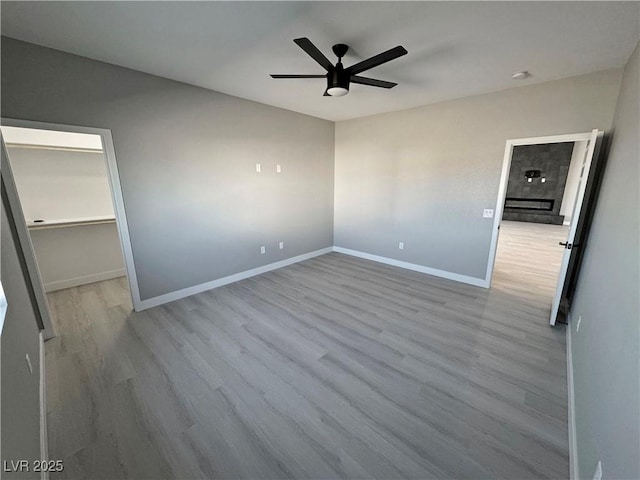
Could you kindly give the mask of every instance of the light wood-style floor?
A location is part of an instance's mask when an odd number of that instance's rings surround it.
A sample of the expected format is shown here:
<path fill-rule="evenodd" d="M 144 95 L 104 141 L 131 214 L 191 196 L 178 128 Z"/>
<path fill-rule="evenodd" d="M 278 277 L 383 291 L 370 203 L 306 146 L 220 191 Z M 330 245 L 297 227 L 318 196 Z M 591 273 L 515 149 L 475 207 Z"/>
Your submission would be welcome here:
<path fill-rule="evenodd" d="M 567 239 L 569 226 L 507 221 L 502 221 L 500 231 L 492 284 L 492 288 L 526 298 L 527 300 L 551 305 L 555 290 L 564 250 L 558 243 Z"/>
<path fill-rule="evenodd" d="M 518 290 L 500 287 L 501 279 L 490 291 L 333 253 L 140 313 L 132 313 L 124 278 L 51 293 L 49 298 L 60 335 L 46 343 L 48 418 L 50 459 L 64 459 L 65 471 L 51 478 L 259 478 L 420 478 L 568 478 L 566 373 L 564 327 L 550 328 L 546 322 L 548 306 Z"/>

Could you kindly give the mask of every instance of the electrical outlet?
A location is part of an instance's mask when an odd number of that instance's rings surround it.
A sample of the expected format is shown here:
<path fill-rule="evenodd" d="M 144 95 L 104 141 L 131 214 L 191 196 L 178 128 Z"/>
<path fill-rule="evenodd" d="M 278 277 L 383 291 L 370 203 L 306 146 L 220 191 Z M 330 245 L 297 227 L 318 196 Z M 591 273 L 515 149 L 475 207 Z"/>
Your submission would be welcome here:
<path fill-rule="evenodd" d="M 279 243 L 279 249 L 282 249 L 280 250 L 284 249 L 284 243 L 285 242 L 281 241 Z"/>
<path fill-rule="evenodd" d="M 260 163 L 256 163 L 256 171 L 257 173 L 261 173 L 261 165 Z"/>
<path fill-rule="evenodd" d="M 405 249 L 404 248 L 404 242 L 399 242 L 398 247 L 401 250 Z"/>
<path fill-rule="evenodd" d="M 593 480 L 602 480 L 603 473 L 602 472 L 602 464 L 599 460 L 595 471 L 593 476 Z"/>
<path fill-rule="evenodd" d="M 281 173 L 282 169 L 280 164 L 277 164 L 276 167 L 276 173 Z"/>
<path fill-rule="evenodd" d="M 494 210 L 492 209 L 484 209 L 483 212 L 483 218 L 493 218 L 494 214 Z"/>
<path fill-rule="evenodd" d="M 578 315 L 578 318 L 576 324 L 576 332 L 578 332 L 580 328 L 581 322 L 581 315 Z"/>
<path fill-rule="evenodd" d="M 29 354 L 26 354 L 25 358 L 27 366 L 27 368 L 30 374 L 33 374 L 33 369 Z"/>
<path fill-rule="evenodd" d="M 266 252 L 266 248 L 265 246 L 261 246 L 260 248 L 260 252 L 261 254 L 265 254 Z"/>

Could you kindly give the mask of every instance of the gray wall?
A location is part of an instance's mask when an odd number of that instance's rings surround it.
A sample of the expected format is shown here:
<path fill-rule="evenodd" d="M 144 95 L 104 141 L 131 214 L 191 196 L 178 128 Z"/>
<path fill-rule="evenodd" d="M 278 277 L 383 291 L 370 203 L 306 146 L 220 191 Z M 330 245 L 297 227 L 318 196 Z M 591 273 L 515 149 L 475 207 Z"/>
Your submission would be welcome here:
<path fill-rule="evenodd" d="M 32 461 L 40 458 L 40 415 L 39 392 L 40 385 L 39 356 L 39 329 L 27 288 L 27 284 L 19 263 L 16 247 L 7 218 L 4 202 L 1 203 L 1 272 L 1 278 L 7 299 L 8 307 L 4 326 L 0 340 L 1 391 L 1 414 L 2 422 L 0 459 L 8 462 L 22 460 Z M 23 474 L 3 473 L 1 478 L 40 478 L 32 472 Z M 33 368 L 33 374 L 28 373 L 25 357 L 27 353 L 30 357 Z"/>
<path fill-rule="evenodd" d="M 6 117 L 111 129 L 114 142 L 141 296 L 146 299 L 332 245 L 333 241 L 333 185 L 334 125 L 330 122 L 249 101 L 3 37 L 2 42 L 2 115 Z M 255 163 L 262 163 L 263 174 L 255 173 Z M 276 162 L 282 165 L 282 174 L 275 174 Z M 285 241 L 285 250 L 276 249 L 279 240 Z M 260 245 L 267 246 L 267 255 L 260 255 Z"/>
<path fill-rule="evenodd" d="M 639 294 L 640 243 L 638 207 L 640 203 L 639 103 L 639 48 L 637 47 L 626 67 L 615 114 L 610 152 L 571 311 L 572 345 L 574 376 L 577 449 L 581 478 L 592 478 L 598 460 L 602 461 L 604 479 L 640 479 L 639 453 L 640 391 L 640 362 L 639 351 L 640 329 Z M 579 314 L 582 319 L 579 331 L 575 331 Z"/>
<path fill-rule="evenodd" d="M 584 132 L 597 128 L 608 130 L 612 121 L 615 103 L 621 80 L 621 70 L 612 70 L 451 101 L 413 109 L 336 123 L 335 182 L 335 245 L 478 278 L 485 278 L 493 219 L 482 218 L 484 208 L 495 208 L 506 139 Z M 405 250 L 398 250 L 398 241 L 405 241 Z"/>

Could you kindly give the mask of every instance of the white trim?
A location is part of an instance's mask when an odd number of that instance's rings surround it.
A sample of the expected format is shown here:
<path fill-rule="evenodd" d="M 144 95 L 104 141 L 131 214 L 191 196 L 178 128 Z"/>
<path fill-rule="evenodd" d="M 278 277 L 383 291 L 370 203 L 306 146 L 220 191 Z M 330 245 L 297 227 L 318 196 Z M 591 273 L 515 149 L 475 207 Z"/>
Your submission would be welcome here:
<path fill-rule="evenodd" d="M 513 146 L 542 144 L 571 142 L 582 141 L 586 141 L 591 139 L 592 132 L 586 132 L 584 133 L 568 134 L 548 136 L 513 139 L 508 140 Z"/>
<path fill-rule="evenodd" d="M 572 325 L 571 316 L 569 313 L 568 318 L 568 322 L 566 330 L 566 352 L 567 374 L 568 408 L 568 432 L 570 480 L 577 480 L 580 478 L 579 473 L 577 450 L 577 439 L 575 413 L 575 397 L 573 371 L 572 346 Z"/>
<path fill-rule="evenodd" d="M 218 279 L 190 287 L 158 296 L 140 301 L 140 310 L 147 309 L 213 289 L 267 272 L 335 251 L 333 247 L 328 247 L 259 267 L 234 274 Z"/>
<path fill-rule="evenodd" d="M 573 220 L 567 236 L 566 242 L 573 244 L 574 243 L 581 212 L 585 199 L 586 189 L 590 174 L 591 167 L 594 159 L 598 158 L 604 132 L 594 129 L 591 135 L 581 169 L 582 171 L 580 177 L 578 189 L 574 206 L 571 216 Z M 564 249 L 560 270 L 558 276 L 555 295 L 552 303 L 549 324 L 555 325 L 562 298 L 563 290 L 570 260 L 572 252 L 570 249 Z"/>
<path fill-rule="evenodd" d="M 468 276 L 446 271 L 398 260 L 340 247 L 334 247 L 333 251 L 340 253 L 370 260 L 398 267 L 423 273 L 472 285 L 487 288 L 487 286 L 484 279 Z"/>
<path fill-rule="evenodd" d="M 44 332 L 42 329 L 39 333 L 39 363 L 40 399 L 40 460 L 48 460 L 48 451 L 47 410 L 46 387 L 45 349 L 44 344 Z M 47 480 L 49 476 L 48 472 L 43 471 L 41 475 L 41 480 Z"/>
<path fill-rule="evenodd" d="M 4 324 L 5 316 L 6 318 L 7 302 L 6 295 L 5 295 L 1 281 L 0 282 L 0 336 L 2 333 Z"/>
<path fill-rule="evenodd" d="M 6 317 L 7 303 L 6 295 L 5 295 L 1 280 L 0 281 L 0 336 L 1 336 L 3 329 L 5 317 Z M 5 147 L 4 139 L 1 130 L 0 132 L 0 147 L 1 149 L 0 153 L 0 157 L 4 158 L 8 156 Z M 1 162 L 0 160 L 0 171 L 1 169 Z"/>
<path fill-rule="evenodd" d="M 9 158 L 5 151 L 2 156 L 3 167 L 2 179 L 7 197 L 8 202 L 7 209 L 7 214 L 13 218 L 12 223 L 16 231 L 19 250 L 26 267 L 26 272 L 30 288 L 34 297 L 34 308 L 37 310 L 46 340 L 55 336 L 55 328 L 51 318 L 47 299 L 34 251 L 30 235 L 28 231 L 11 166 Z"/>
<path fill-rule="evenodd" d="M 491 285 L 497 248 L 499 233 L 499 228 L 503 213 L 504 201 L 506 194 L 506 190 L 510 168 L 512 154 L 514 145 L 513 140 L 507 140 L 503 160 L 503 164 L 494 214 L 494 218 L 486 272 L 485 281 L 488 289 Z"/>
<path fill-rule="evenodd" d="M 141 302 L 137 276 L 130 237 L 130 235 L 123 197 L 113 141 L 110 130 L 103 131 L 102 140 L 109 173 L 109 181 L 114 201 L 114 211 L 122 248 L 132 299 L 133 308 L 137 311 L 141 309 Z"/>
<path fill-rule="evenodd" d="M 570 142 L 587 141 L 592 138 L 592 132 L 587 132 L 583 133 L 569 134 L 540 137 L 536 137 L 513 139 L 507 139 L 505 147 L 502 169 L 495 210 L 491 242 L 489 252 L 485 277 L 483 286 L 490 289 L 495 262 L 499 232 L 499 226 L 501 221 L 512 155 L 514 146 Z"/>
<path fill-rule="evenodd" d="M 1 118 L 1 125 L 29 128 L 62 131 L 100 135 L 107 166 L 108 178 L 112 194 L 115 216 L 129 284 L 134 310 L 142 310 L 134 259 L 132 249 L 128 224 L 123 197 L 111 131 L 107 129 L 41 122 L 6 118 Z"/>
<path fill-rule="evenodd" d="M 119 269 L 92 274 L 46 283 L 44 285 L 46 293 L 64 289 L 92 283 L 105 280 L 121 277 L 126 275 L 126 269 L 123 268 Z"/>

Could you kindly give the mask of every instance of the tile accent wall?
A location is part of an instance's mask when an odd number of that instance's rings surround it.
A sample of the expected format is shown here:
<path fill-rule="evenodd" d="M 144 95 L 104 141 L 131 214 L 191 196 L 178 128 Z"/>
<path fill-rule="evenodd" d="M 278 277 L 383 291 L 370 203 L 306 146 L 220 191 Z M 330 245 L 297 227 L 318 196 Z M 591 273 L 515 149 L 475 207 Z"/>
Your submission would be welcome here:
<path fill-rule="evenodd" d="M 506 195 L 507 200 L 502 219 L 541 223 L 562 224 L 564 217 L 559 214 L 562 202 L 568 172 L 571 161 L 574 142 L 516 146 L 513 153 Z M 527 176 L 527 171 L 535 171 L 534 177 L 529 180 Z M 540 208 L 526 208 L 539 203 Z M 520 203 L 520 208 L 516 207 Z"/>

